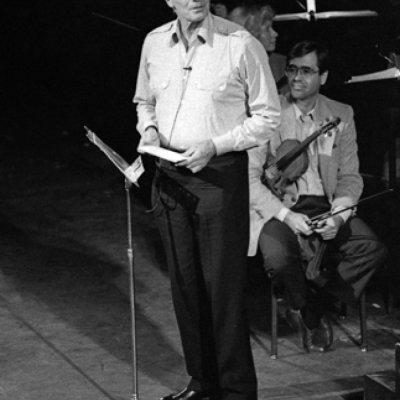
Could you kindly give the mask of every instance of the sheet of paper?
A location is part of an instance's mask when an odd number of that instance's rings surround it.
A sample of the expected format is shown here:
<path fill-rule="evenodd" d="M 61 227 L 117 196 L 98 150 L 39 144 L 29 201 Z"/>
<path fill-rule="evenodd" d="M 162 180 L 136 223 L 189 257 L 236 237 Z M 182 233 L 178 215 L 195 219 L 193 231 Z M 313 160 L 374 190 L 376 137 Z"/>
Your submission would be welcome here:
<path fill-rule="evenodd" d="M 171 162 L 177 162 L 185 160 L 186 158 L 182 156 L 182 154 L 166 149 L 160 147 L 148 145 L 143 145 L 145 146 L 141 146 L 139 150 L 142 152 L 161 158 Z"/>
<path fill-rule="evenodd" d="M 139 187 L 138 180 L 143 173 L 145 172 L 142 161 L 140 155 L 129 167 L 124 170 L 124 175 L 133 183 L 137 186 Z"/>
<path fill-rule="evenodd" d="M 387 79 L 399 78 L 400 76 L 400 71 L 398 68 L 394 67 L 388 69 L 369 74 L 354 76 L 348 81 L 345 83 L 352 83 L 368 81 Z"/>

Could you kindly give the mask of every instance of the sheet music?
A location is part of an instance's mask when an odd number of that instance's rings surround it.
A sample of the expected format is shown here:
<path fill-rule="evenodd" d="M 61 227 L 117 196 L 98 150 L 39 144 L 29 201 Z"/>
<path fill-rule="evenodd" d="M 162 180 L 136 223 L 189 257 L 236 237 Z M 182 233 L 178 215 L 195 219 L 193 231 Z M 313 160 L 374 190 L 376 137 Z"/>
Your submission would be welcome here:
<path fill-rule="evenodd" d="M 127 178 L 138 187 L 139 187 L 138 180 L 143 173 L 145 172 L 142 161 L 140 156 L 138 156 L 136 160 L 127 168 L 123 172 L 126 178 Z"/>
<path fill-rule="evenodd" d="M 144 173 L 144 169 L 142 161 L 140 156 L 130 165 L 117 153 L 111 148 L 107 145 L 92 131 L 86 126 L 83 126 L 87 133 L 87 138 L 101 150 L 109 159 L 125 176 L 128 179 L 137 186 L 139 187 L 138 180 L 140 176 Z"/>
<path fill-rule="evenodd" d="M 144 145 L 137 149 L 141 152 L 149 154 L 166 160 L 174 163 L 177 162 L 185 160 L 186 158 L 179 153 L 174 151 L 159 147 L 155 146 L 148 145 Z"/>
<path fill-rule="evenodd" d="M 387 69 L 373 73 L 355 76 L 354 76 L 348 81 L 345 83 L 353 83 L 369 81 L 378 80 L 389 79 L 400 78 L 400 71 L 397 67 L 394 67 Z"/>

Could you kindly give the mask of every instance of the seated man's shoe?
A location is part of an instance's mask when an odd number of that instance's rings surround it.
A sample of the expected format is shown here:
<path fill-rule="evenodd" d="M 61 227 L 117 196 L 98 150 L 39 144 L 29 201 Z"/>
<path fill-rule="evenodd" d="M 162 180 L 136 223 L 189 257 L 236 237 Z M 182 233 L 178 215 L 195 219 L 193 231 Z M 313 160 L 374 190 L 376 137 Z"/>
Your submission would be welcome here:
<path fill-rule="evenodd" d="M 203 392 L 191 390 L 187 388 L 186 388 L 182 390 L 182 391 L 165 396 L 160 398 L 160 400 L 205 400 L 209 399 L 209 396 Z"/>
<path fill-rule="evenodd" d="M 286 317 L 288 322 L 290 326 L 298 332 L 303 349 L 308 353 L 313 352 L 325 352 L 325 347 L 320 345 L 314 344 L 314 339 L 315 333 L 318 328 L 312 330 L 308 328 L 304 322 L 300 310 L 287 309 L 286 313 Z"/>

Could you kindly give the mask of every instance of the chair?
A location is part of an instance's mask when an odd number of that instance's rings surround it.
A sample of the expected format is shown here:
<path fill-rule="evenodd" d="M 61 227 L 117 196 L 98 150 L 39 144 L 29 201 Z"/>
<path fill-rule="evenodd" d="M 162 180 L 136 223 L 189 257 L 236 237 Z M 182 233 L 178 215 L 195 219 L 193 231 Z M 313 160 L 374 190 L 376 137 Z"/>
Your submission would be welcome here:
<path fill-rule="evenodd" d="M 270 279 L 270 291 L 271 313 L 271 352 L 270 359 L 277 359 L 278 355 L 277 343 L 278 327 L 278 323 L 277 319 L 278 315 L 278 300 L 276 296 L 272 279 Z M 360 349 L 363 353 L 368 351 L 367 334 L 367 318 L 366 295 L 365 291 L 363 291 L 358 301 L 358 305 L 360 328 L 360 334 L 361 338 L 360 343 Z M 375 276 L 379 280 L 383 280 L 384 286 L 384 301 L 387 313 L 390 314 L 393 308 L 393 294 L 390 282 L 390 271 L 387 265 Z M 342 302 L 340 306 L 339 315 L 339 319 L 345 319 L 347 316 L 347 305 Z M 318 263 L 322 262 L 322 257 L 319 257 Z M 323 264 L 326 266 L 326 259 Z"/>
<path fill-rule="evenodd" d="M 270 279 L 270 290 L 271 312 L 271 349 L 270 358 L 274 360 L 278 358 L 278 347 L 277 343 L 278 333 L 278 301 L 277 297 L 275 293 L 273 281 Z M 359 311 L 360 329 L 361 339 L 360 348 L 362 352 L 368 352 L 367 335 L 367 326 L 366 295 L 364 290 L 359 299 Z M 345 303 L 341 303 L 340 317 L 345 318 L 347 315 L 347 307 Z"/>
<path fill-rule="evenodd" d="M 360 348 L 362 352 L 368 352 L 367 335 L 367 326 L 366 321 L 367 317 L 366 302 L 366 295 L 364 290 L 359 299 L 359 311 L 360 329 L 360 333 L 361 339 Z M 342 320 L 347 318 L 347 304 L 342 302 L 340 306 L 339 317 Z"/>

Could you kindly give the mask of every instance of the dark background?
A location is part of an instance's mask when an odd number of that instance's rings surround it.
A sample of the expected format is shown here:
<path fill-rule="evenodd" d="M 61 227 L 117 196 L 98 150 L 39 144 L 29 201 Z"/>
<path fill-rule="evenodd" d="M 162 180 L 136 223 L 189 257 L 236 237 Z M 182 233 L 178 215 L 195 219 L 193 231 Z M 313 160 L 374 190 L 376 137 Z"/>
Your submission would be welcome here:
<path fill-rule="evenodd" d="M 52 157 L 61 147 L 66 154 L 73 148 L 89 146 L 83 126 L 87 125 L 130 163 L 137 157 L 136 111 L 132 103 L 142 41 L 148 31 L 174 18 L 163 0 L 38 0 L 34 1 L 6 0 L 3 9 L 3 34 L 5 46 L 1 63 L 3 128 L 0 132 L 0 146 L 18 148 Z M 394 51 L 400 52 L 398 37 L 400 33 L 400 0 L 318 0 L 316 11 L 369 9 L 379 11 L 379 17 L 323 20 L 315 22 L 280 22 L 275 25 L 279 35 L 277 51 L 284 54 L 294 42 L 309 37 L 327 41 L 334 59 L 326 92 L 332 97 L 349 103 L 355 108 L 361 168 L 366 182 L 365 196 L 384 188 L 388 184 L 381 181 L 384 157 L 392 145 L 393 134 L 398 137 L 399 123 L 390 119 L 390 111 L 400 107 L 398 83 L 388 82 L 373 84 L 343 85 L 344 81 L 353 75 L 373 72 L 387 67 L 387 62 L 383 57 Z M 393 260 L 400 259 L 398 199 L 391 197 L 359 210 L 391 248 L 394 253 Z M 148 206 L 152 162 L 146 158 L 147 173 L 141 179 L 141 188 L 136 192 Z M 271 2 L 278 13 L 301 12 L 301 7 L 293 0 Z M 99 14 L 117 21 L 110 21 L 94 14 Z"/>
<path fill-rule="evenodd" d="M 3 93 L 4 129 L 0 135 L 0 143 L 6 145 L 8 140 L 24 140 L 25 145 L 40 146 L 51 151 L 52 147 L 67 141 L 87 143 L 83 125 L 87 125 L 109 145 L 130 162 L 135 159 L 138 136 L 135 129 L 136 113 L 132 102 L 142 42 L 147 32 L 174 17 L 164 0 L 45 0 L 32 1 L 7 0 L 4 7 L 3 26 L 5 41 L 4 55 L 1 70 Z M 400 5 L 398 0 L 319 0 L 316 11 L 369 9 L 378 11 L 379 18 L 360 18 L 276 23 L 275 27 L 279 34 L 277 51 L 285 54 L 294 42 L 309 37 L 325 41 L 331 50 L 333 62 L 326 93 L 333 97 L 351 103 L 355 109 L 359 136 L 361 171 L 376 176 L 381 176 L 384 157 L 388 150 L 390 143 L 387 109 L 396 100 L 391 93 L 393 88 L 379 84 L 378 89 L 366 85 L 351 87 L 342 83 L 352 75 L 377 71 L 387 67 L 387 62 L 383 57 L 394 51 L 400 52 L 398 37 L 400 33 Z M 276 1 L 272 3 L 278 13 L 303 11 L 295 0 Z M 143 190 L 144 198 L 148 197 L 148 180 L 144 178 Z M 110 21 L 98 15 L 115 20 Z"/>
<path fill-rule="evenodd" d="M 69 134 L 84 137 L 82 125 L 86 124 L 105 139 L 126 157 L 132 159 L 137 138 L 135 131 L 135 111 L 131 102 L 134 91 L 141 44 L 146 32 L 174 17 L 163 0 L 43 0 L 33 1 L 7 0 L 4 9 L 4 30 L 6 43 L 1 72 L 4 80 L 7 135 L 17 135 L 27 129 L 44 138 L 48 146 L 61 135 Z M 331 48 L 336 60 L 330 79 L 331 83 L 340 83 L 353 74 L 370 72 L 386 67 L 386 62 L 378 53 L 387 54 L 399 45 L 394 40 L 399 31 L 400 19 L 399 6 L 388 0 L 362 1 L 326 0 L 317 2 L 317 11 L 334 10 L 374 9 L 379 11 L 380 18 L 338 19 L 314 22 L 282 22 L 275 25 L 280 34 L 278 51 L 284 53 L 294 41 L 307 36 L 316 36 L 325 40 Z M 278 13 L 303 11 L 295 0 L 275 1 L 275 7 Z M 92 14 L 97 13 L 129 25 L 130 28 Z"/>

